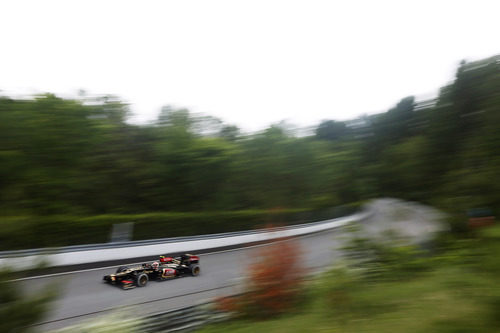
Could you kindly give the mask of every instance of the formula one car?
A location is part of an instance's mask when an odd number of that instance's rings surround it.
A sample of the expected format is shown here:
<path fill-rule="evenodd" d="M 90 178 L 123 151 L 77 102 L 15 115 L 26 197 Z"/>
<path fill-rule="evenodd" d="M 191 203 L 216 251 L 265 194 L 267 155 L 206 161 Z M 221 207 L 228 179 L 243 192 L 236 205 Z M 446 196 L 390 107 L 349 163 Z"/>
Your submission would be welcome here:
<path fill-rule="evenodd" d="M 114 274 L 105 275 L 103 279 L 105 282 L 122 287 L 124 289 L 129 289 L 137 287 L 145 287 L 149 280 L 154 280 L 161 281 L 188 275 L 196 276 L 200 274 L 199 257 L 191 254 L 184 254 L 179 257 L 174 257 L 160 256 L 158 261 L 135 266 L 120 266 Z"/>

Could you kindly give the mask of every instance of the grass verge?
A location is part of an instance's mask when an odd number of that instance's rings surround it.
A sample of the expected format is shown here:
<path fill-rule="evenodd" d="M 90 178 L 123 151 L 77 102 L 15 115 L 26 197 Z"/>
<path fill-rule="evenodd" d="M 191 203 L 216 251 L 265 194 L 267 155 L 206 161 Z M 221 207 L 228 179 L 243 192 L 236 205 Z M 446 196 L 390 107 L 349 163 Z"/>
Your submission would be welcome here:
<path fill-rule="evenodd" d="M 336 268 L 307 283 L 301 304 L 296 308 L 285 315 L 262 321 L 238 320 L 208 326 L 202 332 L 355 332 L 443 332 L 447 333 L 470 332 L 500 332 L 500 288 L 497 281 L 500 270 L 500 227 L 495 227 L 483 231 L 467 239 L 455 239 L 441 245 L 441 250 L 423 260 L 428 260 L 429 268 L 417 274 L 395 274 L 396 278 L 390 278 L 390 271 L 374 279 L 364 268 Z M 392 265 L 387 269 L 405 269 L 403 265 L 397 268 Z"/>

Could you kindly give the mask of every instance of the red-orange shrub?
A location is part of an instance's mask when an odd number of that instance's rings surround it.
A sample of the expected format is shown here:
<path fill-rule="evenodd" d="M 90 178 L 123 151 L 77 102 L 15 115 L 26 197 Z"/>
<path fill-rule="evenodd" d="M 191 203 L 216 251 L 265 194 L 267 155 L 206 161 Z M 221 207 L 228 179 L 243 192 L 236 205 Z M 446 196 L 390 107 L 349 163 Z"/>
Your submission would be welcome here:
<path fill-rule="evenodd" d="M 246 292 L 238 299 L 238 312 L 243 315 L 264 318 L 276 315 L 284 312 L 288 310 L 295 304 L 305 272 L 300 257 L 301 252 L 298 241 L 294 239 L 287 239 L 258 248 L 254 256 L 254 263 L 248 269 L 248 278 L 246 288 Z"/>

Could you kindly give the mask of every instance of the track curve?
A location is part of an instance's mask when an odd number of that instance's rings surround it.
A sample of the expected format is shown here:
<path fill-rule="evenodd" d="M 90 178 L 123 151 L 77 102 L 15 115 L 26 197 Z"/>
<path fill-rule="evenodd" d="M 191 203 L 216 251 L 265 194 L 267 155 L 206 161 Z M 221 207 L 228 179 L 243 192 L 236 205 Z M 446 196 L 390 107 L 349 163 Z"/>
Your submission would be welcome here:
<path fill-rule="evenodd" d="M 256 252 L 256 246 L 243 248 L 200 255 L 202 273 L 197 277 L 186 277 L 162 282 L 150 281 L 146 287 L 133 289 L 125 291 L 102 282 L 102 276 L 114 271 L 115 267 L 94 269 L 73 273 L 33 278 L 19 282 L 28 293 L 34 293 L 50 284 L 58 284 L 60 296 L 53 304 L 52 310 L 42 323 L 37 324 L 35 328 L 44 331 L 65 327 L 121 308 L 137 316 L 164 311 L 194 304 L 218 296 L 228 295 L 237 292 L 241 286 L 245 271 Z M 366 207 L 372 215 L 361 223 L 372 233 L 389 228 L 401 228 L 403 233 L 407 228 L 411 233 L 420 236 L 439 229 L 435 221 L 439 218 L 439 214 L 428 207 L 406 203 L 393 199 L 379 199 Z M 340 255 L 339 248 L 344 240 L 345 228 L 340 228 L 304 236 L 298 238 L 303 255 L 304 265 L 311 273 L 319 271 L 331 265 Z M 394 211 L 404 211 L 404 214 L 394 215 Z"/>

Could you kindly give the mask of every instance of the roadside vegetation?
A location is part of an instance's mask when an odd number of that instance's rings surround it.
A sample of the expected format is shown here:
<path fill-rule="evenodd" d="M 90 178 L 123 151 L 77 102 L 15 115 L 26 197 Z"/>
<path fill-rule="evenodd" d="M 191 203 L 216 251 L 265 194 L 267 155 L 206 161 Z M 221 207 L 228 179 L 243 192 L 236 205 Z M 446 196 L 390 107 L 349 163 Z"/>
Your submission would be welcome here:
<path fill-rule="evenodd" d="M 267 319 L 286 313 L 294 309 L 301 300 L 302 296 L 302 290 L 306 270 L 301 259 L 302 252 L 298 240 L 287 238 L 257 249 L 253 256 L 253 262 L 247 269 L 248 275 L 245 282 L 243 293 L 239 295 L 219 298 L 215 300 L 215 307 L 220 311 L 232 313 L 235 317 L 254 320 Z"/>
<path fill-rule="evenodd" d="M 240 316 L 236 308 L 234 320 L 206 327 L 202 332 L 367 332 L 385 332 L 389 331 L 404 332 L 497 332 L 500 328 L 500 288 L 497 282 L 500 266 L 497 259 L 500 254 L 500 227 L 496 226 L 478 232 L 470 233 L 465 237 L 446 237 L 437 241 L 437 247 L 430 251 L 407 245 L 383 244 L 366 239 L 362 241 L 355 238 L 348 244 L 344 264 L 336 266 L 326 273 L 306 282 L 299 302 L 285 314 L 276 314 L 257 319 Z"/>
<path fill-rule="evenodd" d="M 125 103 L 113 96 L 64 99 L 48 94 L 27 98 L 0 97 L 0 250 L 58 246 L 108 241 L 113 223 L 135 222 L 133 239 L 155 238 L 241 230 L 269 224 L 290 224 L 350 213 L 363 201 L 379 197 L 394 197 L 426 203 L 448 212 L 451 232 L 442 237 L 429 252 L 407 245 L 387 246 L 363 239 L 353 243 L 347 263 L 308 283 L 304 293 L 282 308 L 287 310 L 259 321 L 249 316 L 210 328 L 206 332 L 235 331 L 291 332 L 296 331 L 384 332 L 391 331 L 490 332 L 499 330 L 500 293 L 495 282 L 500 270 L 499 227 L 494 227 L 472 235 L 465 225 L 468 210 L 478 207 L 498 217 L 500 206 L 500 55 L 477 62 L 460 64 L 453 82 L 441 88 L 437 100 L 418 103 L 412 96 L 404 98 L 386 112 L 343 122 L 326 119 L 308 133 L 298 133 L 286 123 L 275 124 L 259 133 L 244 134 L 235 126 L 211 117 L 192 114 L 188 110 L 164 107 L 156 121 L 146 125 L 128 124 L 129 110 Z M 47 297 L 27 300 L 1 282 L 0 314 L 3 331 L 15 331 L 37 320 L 44 312 Z M 249 301 L 253 309 L 266 309 Z M 343 210 L 327 211 L 340 205 Z"/>
<path fill-rule="evenodd" d="M 360 203 L 353 203 L 329 209 L 316 210 L 296 209 L 251 210 L 196 212 L 174 212 L 131 214 L 109 214 L 89 216 L 69 215 L 25 216 L 1 217 L 0 240 L 0 250 L 13 250 L 31 248 L 39 248 L 82 244 L 105 243 L 109 241 L 113 224 L 134 222 L 132 240 L 138 240 L 206 234 L 229 232 L 262 228 L 268 225 L 290 225 L 328 219 L 350 214 L 359 209 Z"/>
<path fill-rule="evenodd" d="M 129 110 L 127 105 L 114 96 L 94 97 L 83 94 L 77 99 L 64 99 L 48 94 L 22 99 L 0 96 L 0 225 L 2 250 L 29 247 L 66 245 L 56 231 L 83 235 L 70 240 L 75 243 L 105 241 L 113 222 L 136 222 L 137 239 L 154 236 L 154 230 L 161 230 L 161 236 L 175 236 L 235 230 L 276 221 L 275 212 L 283 224 L 295 221 L 294 210 L 309 212 L 379 197 L 394 197 L 424 202 L 459 215 L 470 208 L 486 207 L 494 212 L 500 207 L 500 170 L 500 137 L 499 56 L 472 63 L 462 63 L 458 68 L 454 82 L 442 88 L 437 100 L 418 104 L 413 97 L 405 97 L 387 112 L 342 122 L 326 119 L 309 133 L 299 134 L 286 123 L 275 124 L 260 133 L 242 133 L 237 127 L 212 117 L 193 114 L 187 110 L 164 107 L 156 121 L 146 125 L 128 124 Z M 31 230 L 44 234 L 42 243 L 29 235 L 30 242 L 23 242 L 21 234 L 31 235 Z"/>

